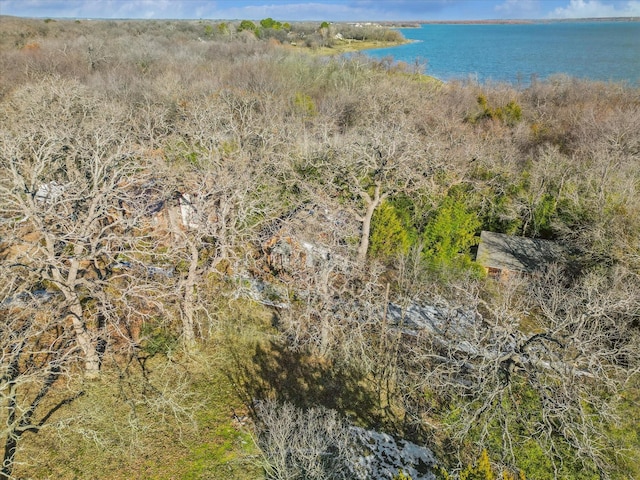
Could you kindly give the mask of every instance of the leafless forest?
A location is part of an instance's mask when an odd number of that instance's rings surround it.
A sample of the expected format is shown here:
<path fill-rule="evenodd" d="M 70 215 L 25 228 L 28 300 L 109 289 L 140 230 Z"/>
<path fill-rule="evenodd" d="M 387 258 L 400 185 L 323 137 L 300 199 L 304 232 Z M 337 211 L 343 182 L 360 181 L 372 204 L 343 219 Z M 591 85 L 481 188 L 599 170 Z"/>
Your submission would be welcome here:
<path fill-rule="evenodd" d="M 316 55 L 317 48 L 332 46 L 338 33 L 345 39 L 399 41 L 389 29 L 341 26 L 221 23 L 206 21 L 53 21 L 0 17 L 0 422 L 4 451 L 1 478 L 131 479 L 136 478 L 340 479 L 344 478 L 577 479 L 640 479 L 640 91 L 637 86 L 581 81 L 561 75 L 523 87 L 436 81 L 414 66 L 366 58 Z M 553 242 L 566 252 L 566 260 L 529 274 L 489 277 L 474 258 L 481 230 Z M 425 447 L 434 455 L 429 465 L 408 462 L 375 474 L 373 439 Z"/>

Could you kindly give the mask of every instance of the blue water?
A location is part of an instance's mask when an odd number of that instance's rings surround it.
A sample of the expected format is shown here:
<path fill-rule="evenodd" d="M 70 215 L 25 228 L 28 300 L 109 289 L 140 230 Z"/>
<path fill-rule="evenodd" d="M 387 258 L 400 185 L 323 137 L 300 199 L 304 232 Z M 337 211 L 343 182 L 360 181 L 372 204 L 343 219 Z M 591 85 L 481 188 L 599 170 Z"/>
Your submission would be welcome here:
<path fill-rule="evenodd" d="M 528 83 L 533 77 L 543 79 L 556 74 L 565 74 L 576 77 L 604 81 L 625 81 L 633 85 L 640 85 L 640 22 L 566 22 L 519 24 L 426 24 L 419 28 L 399 29 L 405 37 L 415 43 L 384 49 L 368 50 L 367 54 L 375 58 L 391 56 L 396 60 L 413 64 L 426 62 L 425 73 L 444 80 L 459 79 L 474 79 L 480 82 L 494 82 Z"/>

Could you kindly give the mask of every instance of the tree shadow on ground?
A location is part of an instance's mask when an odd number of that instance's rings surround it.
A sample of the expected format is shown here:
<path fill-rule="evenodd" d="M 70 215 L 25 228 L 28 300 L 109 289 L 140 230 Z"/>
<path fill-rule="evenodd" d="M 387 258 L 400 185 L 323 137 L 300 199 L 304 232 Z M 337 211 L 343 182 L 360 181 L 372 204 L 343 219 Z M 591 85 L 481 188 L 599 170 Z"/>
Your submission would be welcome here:
<path fill-rule="evenodd" d="M 339 365 L 332 361 L 304 351 L 290 349 L 284 344 L 273 340 L 257 344 L 250 359 L 239 355 L 235 360 L 235 371 L 229 374 L 241 397 L 250 408 L 257 401 L 264 399 L 276 399 L 282 402 L 289 402 L 303 409 L 319 406 L 335 410 L 355 424 L 368 428 L 381 429 L 394 433 L 393 420 L 380 407 L 377 395 L 366 387 L 366 376 L 352 366 Z"/>

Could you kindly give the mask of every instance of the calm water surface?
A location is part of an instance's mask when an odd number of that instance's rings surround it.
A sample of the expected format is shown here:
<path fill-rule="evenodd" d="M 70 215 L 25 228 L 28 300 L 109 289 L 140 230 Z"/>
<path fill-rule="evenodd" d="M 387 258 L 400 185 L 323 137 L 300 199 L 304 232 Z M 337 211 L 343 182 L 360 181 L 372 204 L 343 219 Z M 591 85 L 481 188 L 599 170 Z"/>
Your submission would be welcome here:
<path fill-rule="evenodd" d="M 395 60 L 411 63 L 427 61 L 426 73 L 444 80 L 473 78 L 481 82 L 494 81 L 517 83 L 521 82 L 528 83 L 533 76 L 541 79 L 556 74 L 567 74 L 575 77 L 607 81 L 625 81 L 636 86 L 640 85 L 640 22 L 568 22 L 564 23 L 554 23 L 475 25 L 468 24 L 426 25 L 413 29 L 400 29 L 404 36 L 415 42 L 404 46 L 366 51 L 368 55 L 377 58 L 393 56 Z"/>

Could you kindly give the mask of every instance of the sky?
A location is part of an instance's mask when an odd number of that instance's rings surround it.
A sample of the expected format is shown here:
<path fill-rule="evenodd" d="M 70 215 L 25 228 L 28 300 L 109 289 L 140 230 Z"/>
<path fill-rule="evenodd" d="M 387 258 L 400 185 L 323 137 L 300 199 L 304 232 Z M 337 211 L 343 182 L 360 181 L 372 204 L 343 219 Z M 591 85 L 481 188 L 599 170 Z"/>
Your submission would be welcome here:
<path fill-rule="evenodd" d="M 258 20 L 269 17 L 282 21 L 310 20 L 317 21 L 331 21 L 456 20 L 519 19 L 554 19 L 608 17 L 640 17 L 640 0 L 341 0 L 134 0 L 0 0 L 0 14 L 27 17 L 56 18 L 129 18 L 152 19 L 243 19 Z"/>

